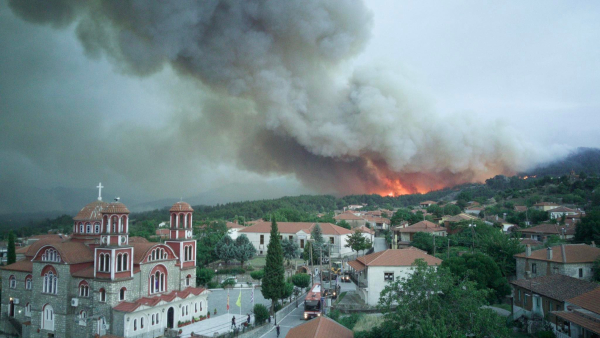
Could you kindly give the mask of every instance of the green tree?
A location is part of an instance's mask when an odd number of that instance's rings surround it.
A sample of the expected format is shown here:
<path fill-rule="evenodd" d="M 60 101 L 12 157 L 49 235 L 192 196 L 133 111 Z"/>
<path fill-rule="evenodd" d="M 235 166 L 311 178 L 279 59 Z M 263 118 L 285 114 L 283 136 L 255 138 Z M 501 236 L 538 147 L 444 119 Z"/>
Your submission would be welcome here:
<path fill-rule="evenodd" d="M 458 206 L 457 205 L 448 203 L 448 204 L 445 205 L 443 209 L 444 210 L 444 214 L 449 215 L 457 215 L 461 213 L 461 208 Z"/>
<path fill-rule="evenodd" d="M 284 285 L 284 291 L 282 296 L 282 300 L 289 297 L 291 302 L 291 297 L 293 294 L 294 289 L 294 285 L 291 283 L 286 282 Z"/>
<path fill-rule="evenodd" d="M 243 269 L 244 263 L 254 258 L 256 254 L 256 250 L 254 246 L 250 241 L 245 234 L 242 234 L 237 237 L 235 241 L 235 245 L 234 256 L 236 260 L 240 261 L 242 269 Z"/>
<path fill-rule="evenodd" d="M 218 257 L 228 265 L 230 261 L 236 259 L 236 248 L 233 241 L 229 235 L 224 235 L 221 239 L 215 246 L 215 252 Z"/>
<path fill-rule="evenodd" d="M 592 269 L 593 275 L 593 280 L 597 282 L 600 282 L 600 257 L 594 261 Z"/>
<path fill-rule="evenodd" d="M 337 222 L 337 225 L 343 228 L 347 229 L 351 229 L 351 228 L 350 224 L 346 221 L 344 220 L 340 220 L 342 221 Z"/>
<path fill-rule="evenodd" d="M 356 251 L 358 256 L 358 251 L 362 250 L 365 245 L 366 239 L 363 235 L 361 231 L 355 229 L 354 233 L 347 238 L 347 242 L 344 246 L 352 249 L 352 251 Z"/>
<path fill-rule="evenodd" d="M 428 254 L 434 254 L 434 236 L 430 233 L 422 232 L 414 233 L 413 240 L 411 241 L 411 245 L 422 250 L 427 251 Z M 435 244 L 437 254 L 445 251 L 445 245 L 448 241 L 444 238 L 437 238 Z"/>
<path fill-rule="evenodd" d="M 250 274 L 251 276 L 254 280 L 258 280 L 260 285 L 261 280 L 264 278 L 265 273 L 263 269 L 259 270 L 252 271 Z"/>
<path fill-rule="evenodd" d="M 264 298 L 271 300 L 271 312 L 272 314 L 276 303 L 279 299 L 282 299 L 285 291 L 285 285 L 283 259 L 283 252 L 280 241 L 280 236 L 275 218 L 273 218 L 272 223 L 269 243 L 267 247 L 266 265 L 264 269 L 265 273 L 265 277 L 263 278 L 261 290 Z"/>
<path fill-rule="evenodd" d="M 314 245 L 313 250 L 313 257 L 316 253 L 319 258 L 322 257 L 324 258 L 329 256 L 329 252 L 327 246 L 327 244 L 324 239 L 322 234 L 322 230 L 318 222 L 313 228 L 311 232 L 311 240 Z"/>
<path fill-rule="evenodd" d="M 490 302 L 494 302 L 500 300 L 511 292 L 511 289 L 506 278 L 502 276 L 501 272 L 497 264 L 487 255 L 480 253 L 466 254 L 460 256 L 452 257 L 442 262 L 442 267 L 447 268 L 457 277 L 461 278 L 465 277 L 476 283 L 477 289 L 484 289 L 488 288 L 492 290 L 489 294 L 488 298 Z"/>
<path fill-rule="evenodd" d="M 306 288 L 310 286 L 311 277 L 309 274 L 303 273 L 299 273 L 292 276 L 292 283 L 296 286 L 300 288 Z"/>
<path fill-rule="evenodd" d="M 253 311 L 255 318 L 255 324 L 258 325 L 262 325 L 269 317 L 269 311 L 264 304 L 255 304 L 253 310 Z"/>
<path fill-rule="evenodd" d="M 196 281 L 197 285 L 202 285 L 206 286 L 212 279 L 215 275 L 214 271 L 212 269 L 196 267 L 197 271 Z"/>
<path fill-rule="evenodd" d="M 16 262 L 16 250 L 15 243 L 16 237 L 12 230 L 9 232 L 8 239 L 8 244 L 7 251 L 8 249 L 7 258 L 7 263 L 8 265 L 12 264 Z"/>
<path fill-rule="evenodd" d="M 517 238 L 513 238 L 502 233 L 490 227 L 487 227 L 492 231 L 483 232 L 479 239 L 482 251 L 493 259 L 497 264 L 501 272 L 504 277 L 512 276 L 516 274 L 516 261 L 513 256 L 525 251 L 525 247 L 520 242 Z M 477 230 L 484 229 L 484 227 L 478 225 Z"/>
<path fill-rule="evenodd" d="M 458 278 L 446 269 L 429 266 L 421 260 L 416 260 L 414 270 L 410 276 L 397 279 L 385 287 L 380 296 L 379 306 L 384 314 L 384 321 L 377 332 L 388 332 L 381 337 L 463 337 L 467 336 L 482 337 L 509 337 L 509 331 L 503 319 L 493 311 L 482 307 L 486 303 L 487 290 L 477 289 L 474 283 L 468 280 Z"/>
<path fill-rule="evenodd" d="M 577 225 L 575 230 L 574 241 L 582 243 L 591 243 L 591 241 L 595 241 L 596 243 L 600 243 L 600 209 L 594 209 L 588 213 L 581 220 Z"/>
<path fill-rule="evenodd" d="M 227 232 L 226 223 L 221 221 L 215 221 L 213 222 L 208 222 L 202 226 L 197 234 L 197 264 L 200 266 L 205 266 L 213 262 L 217 261 L 219 257 L 215 250 L 216 245 Z"/>
<path fill-rule="evenodd" d="M 284 257 L 287 261 L 288 265 L 292 264 L 291 263 L 291 260 L 297 258 L 300 254 L 300 252 L 299 247 L 297 243 L 293 241 L 288 239 L 284 239 L 281 243 L 282 248 Z"/>

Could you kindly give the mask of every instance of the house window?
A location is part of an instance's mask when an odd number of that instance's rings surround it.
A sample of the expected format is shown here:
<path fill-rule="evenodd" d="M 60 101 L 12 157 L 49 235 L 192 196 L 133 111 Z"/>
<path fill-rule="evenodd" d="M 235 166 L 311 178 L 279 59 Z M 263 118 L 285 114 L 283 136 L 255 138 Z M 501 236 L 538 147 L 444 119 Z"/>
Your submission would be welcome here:
<path fill-rule="evenodd" d="M 79 296 L 82 297 L 88 297 L 89 295 L 89 286 L 87 282 L 83 281 L 82 281 L 79 286 Z"/>
<path fill-rule="evenodd" d="M 524 299 L 524 305 L 527 305 L 528 303 L 528 296 L 530 296 L 526 293 L 525 292 Z"/>
<path fill-rule="evenodd" d="M 518 300 L 521 301 L 522 299 L 522 292 L 519 288 L 518 293 Z"/>
<path fill-rule="evenodd" d="M 100 225 L 99 223 L 95 223 L 95 233 L 100 233 Z"/>
<path fill-rule="evenodd" d="M 25 282 L 25 286 L 26 290 L 31 290 L 32 288 L 32 278 L 31 276 L 27 276 Z"/>
<path fill-rule="evenodd" d="M 537 265 L 536 263 L 532 263 L 532 273 L 535 274 L 537 273 Z"/>
<path fill-rule="evenodd" d="M 260 244 L 263 245 L 264 243 L 264 235 L 260 235 Z"/>
<path fill-rule="evenodd" d="M 540 298 L 542 297 L 537 296 L 539 297 L 535 297 L 536 301 L 536 306 L 539 307 L 540 307 Z"/>
<path fill-rule="evenodd" d="M 92 232 L 91 228 L 91 224 L 89 223 L 87 223 L 86 226 L 86 231 L 87 233 L 91 233 Z"/>
<path fill-rule="evenodd" d="M 134 331 L 138 330 L 137 329 L 137 319 L 134 319 L 133 324 Z"/>
<path fill-rule="evenodd" d="M 300 242 L 300 248 L 303 249 L 304 249 L 304 239 L 301 239 Z"/>
<path fill-rule="evenodd" d="M 43 292 L 44 293 L 53 294 L 57 294 L 57 276 L 51 271 L 50 271 L 44 275 Z"/>
<path fill-rule="evenodd" d="M 186 277 L 186 281 L 185 282 L 186 286 L 190 286 L 191 279 L 191 275 L 187 275 Z"/>
<path fill-rule="evenodd" d="M 390 273 L 386 272 L 385 274 L 384 272 L 384 281 L 393 281 L 394 279 L 394 273 Z"/>
<path fill-rule="evenodd" d="M 288 237 L 289 241 L 293 241 L 293 236 L 291 235 Z"/>
<path fill-rule="evenodd" d="M 106 293 L 105 289 L 100 289 L 99 294 L 99 301 L 102 302 L 106 302 Z"/>
<path fill-rule="evenodd" d="M 54 249 L 47 249 L 42 255 L 42 261 L 59 262 L 60 262 L 60 256 L 56 250 Z"/>
<path fill-rule="evenodd" d="M 140 320 L 140 328 L 143 329 L 144 327 L 144 317 L 141 317 Z"/>
<path fill-rule="evenodd" d="M 549 305 L 549 311 L 553 311 L 553 303 L 550 301 L 548 301 Z"/>
<path fill-rule="evenodd" d="M 151 317 L 151 325 L 154 326 L 155 324 L 155 314 L 152 314 Z"/>
<path fill-rule="evenodd" d="M 583 278 L 583 268 L 579 268 L 579 278 Z"/>
<path fill-rule="evenodd" d="M 25 307 L 25 316 L 27 317 L 31 317 L 31 304 L 29 303 L 27 303 Z"/>
<path fill-rule="evenodd" d="M 9 278 L 9 287 L 13 289 L 16 288 L 16 277 L 13 275 L 12 274 Z"/>
<path fill-rule="evenodd" d="M 84 227 L 83 223 L 80 223 L 79 226 L 79 233 L 83 233 L 84 231 Z"/>
<path fill-rule="evenodd" d="M 150 279 L 150 293 L 154 293 L 163 292 L 165 291 L 165 280 L 166 276 L 164 272 L 158 271 L 154 272 L 156 273 L 151 274 Z"/>
<path fill-rule="evenodd" d="M 121 301 L 125 300 L 125 296 L 126 288 L 124 287 L 120 289 L 119 298 L 120 302 Z"/>
<path fill-rule="evenodd" d="M 86 321 L 87 315 L 86 311 L 82 310 L 80 313 L 79 318 L 79 325 L 84 326 L 86 325 Z"/>
<path fill-rule="evenodd" d="M 330 237 L 330 243 L 333 244 L 334 244 L 334 237 Z"/>

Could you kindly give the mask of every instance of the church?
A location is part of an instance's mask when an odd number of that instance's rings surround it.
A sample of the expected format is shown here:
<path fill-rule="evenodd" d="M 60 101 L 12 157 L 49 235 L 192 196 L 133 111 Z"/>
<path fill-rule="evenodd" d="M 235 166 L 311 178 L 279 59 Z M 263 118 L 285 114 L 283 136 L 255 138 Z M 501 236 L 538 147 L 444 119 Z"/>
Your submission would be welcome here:
<path fill-rule="evenodd" d="M 98 200 L 87 205 L 74 217 L 73 232 L 70 238 L 53 238 L 37 241 L 28 248 L 24 259 L 10 265 L 2 267 L 1 330 L 8 333 L 20 333 L 22 337 L 159 337 L 171 330 L 177 330 L 177 323 L 191 321 L 207 314 L 207 304 L 208 290 L 196 287 L 196 241 L 193 237 L 192 226 L 193 208 L 186 202 L 176 202 L 170 210 L 169 238 L 162 243 L 151 242 L 139 237 L 129 237 L 129 211 L 126 206 L 118 201 L 108 203 L 102 200 L 100 183 Z"/>

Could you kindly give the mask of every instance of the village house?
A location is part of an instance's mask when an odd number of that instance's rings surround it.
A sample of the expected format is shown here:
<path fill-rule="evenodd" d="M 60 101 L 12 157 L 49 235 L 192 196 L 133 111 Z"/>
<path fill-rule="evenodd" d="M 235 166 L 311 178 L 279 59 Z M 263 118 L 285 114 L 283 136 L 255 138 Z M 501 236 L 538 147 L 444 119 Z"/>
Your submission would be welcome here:
<path fill-rule="evenodd" d="M 380 294 L 386 285 L 396 279 L 410 276 L 414 270 L 413 264 L 417 259 L 421 259 L 431 266 L 439 266 L 442 261 L 434 256 L 428 255 L 425 251 L 412 247 L 404 249 L 389 249 L 360 257 L 353 261 L 348 262 L 357 281 L 358 292 L 365 303 L 371 306 L 376 306 L 379 300 Z"/>
<path fill-rule="evenodd" d="M 565 303 L 565 308 L 560 311 L 556 311 L 552 313 L 555 317 L 555 323 L 558 330 L 557 337 L 562 338 L 566 336 L 574 338 L 596 338 L 600 336 L 600 288 L 596 288 L 588 292 L 569 299 Z"/>
<path fill-rule="evenodd" d="M 552 209 L 560 207 L 561 206 L 557 204 L 552 202 L 540 202 L 535 204 L 534 204 L 533 208 L 537 210 L 546 211 L 548 211 Z"/>
<path fill-rule="evenodd" d="M 292 328 L 287 332 L 286 338 L 354 338 L 353 331 L 352 331 L 328 317 L 319 316 L 307 322 Z"/>
<path fill-rule="evenodd" d="M 228 234 L 233 240 L 237 239 L 239 230 L 244 228 L 244 226 L 240 225 L 237 221 L 235 222 L 226 222 L 226 226 L 227 228 Z"/>
<path fill-rule="evenodd" d="M 347 211 L 333 217 L 338 222 L 343 220 L 347 222 L 351 227 L 352 228 L 354 228 L 366 225 L 367 221 L 367 220 L 360 216 L 357 216 L 354 212 L 350 211 Z"/>
<path fill-rule="evenodd" d="M 177 202 L 170 210 L 170 238 L 163 243 L 152 243 L 142 238 L 129 236 L 129 211 L 125 205 L 119 202 L 105 203 L 99 195 L 98 200 L 86 205 L 74 218 L 72 238 L 59 241 L 54 238 L 43 238 L 33 242 L 24 254 L 25 258 L 0 270 L 2 281 L 1 316 L 0 322 L 1 330 L 8 333 L 17 333 L 23 337 L 89 337 L 110 335 L 117 337 L 159 336 L 165 334 L 165 330 L 175 329 L 178 321 L 187 321 L 207 314 L 207 290 L 195 287 L 196 271 L 196 246 L 191 227 L 193 210 L 186 202 Z"/>
<path fill-rule="evenodd" d="M 515 255 L 516 261 L 516 269 L 517 279 L 541 277 L 552 274 L 560 274 L 584 280 L 591 280 L 593 275 L 592 267 L 594 262 L 600 255 L 600 249 L 593 246 L 582 244 L 563 244 L 558 246 L 532 251 L 530 245 L 526 245 L 526 252 Z"/>
<path fill-rule="evenodd" d="M 412 241 L 415 234 L 421 232 L 430 233 L 435 236 L 446 236 L 447 232 L 446 228 L 432 222 L 425 220 L 403 228 L 394 228 L 394 236 L 393 245 L 395 245 L 394 249 L 409 246 Z"/>
<path fill-rule="evenodd" d="M 528 228 L 522 228 L 518 230 L 524 238 L 528 238 L 536 240 L 542 242 L 546 242 L 549 237 L 553 235 L 561 238 L 562 239 L 572 239 L 574 236 L 576 227 L 572 226 L 553 224 L 542 224 Z"/>
<path fill-rule="evenodd" d="M 548 211 L 551 220 L 552 219 L 559 219 L 563 217 L 579 215 L 581 211 L 573 209 L 571 209 L 563 206 L 559 206 L 561 207 L 554 208 Z"/>
<path fill-rule="evenodd" d="M 546 276 L 528 279 L 522 279 L 511 281 L 513 302 L 512 307 L 513 318 L 517 318 L 523 316 L 530 318 L 537 316 L 542 319 L 552 311 L 561 311 L 565 310 L 565 301 L 600 287 L 595 283 L 591 282 L 559 274 L 552 274 Z M 550 322 L 554 322 L 554 318 L 550 318 Z"/>
<path fill-rule="evenodd" d="M 484 209 L 483 207 L 477 206 L 472 206 L 465 208 L 465 213 L 477 216 L 479 216 Z"/>
<path fill-rule="evenodd" d="M 441 223 L 443 223 L 446 229 L 448 234 L 453 234 L 459 232 L 459 230 L 455 229 L 455 225 L 461 222 L 478 220 L 479 219 L 475 216 L 464 213 L 460 213 L 460 214 L 452 216 L 448 215 L 442 217 Z"/>
<path fill-rule="evenodd" d="M 326 242 L 330 244 L 331 252 L 331 257 L 340 257 L 347 256 L 352 254 L 352 249 L 344 246 L 347 244 L 347 238 L 354 232 L 352 231 L 330 223 L 292 222 L 277 222 L 277 224 L 281 239 L 288 239 L 297 243 L 302 251 L 311 238 L 311 232 L 318 223 L 321 228 L 323 237 Z M 270 238 L 271 222 L 258 222 L 255 224 L 238 230 L 238 236 L 242 234 L 246 235 L 250 241 L 255 246 L 258 255 L 266 255 L 268 245 Z M 370 239 L 371 235 L 365 233 L 364 237 Z"/>
<path fill-rule="evenodd" d="M 363 218 L 367 221 L 366 222 L 365 226 L 367 223 L 370 227 L 370 228 L 380 232 L 381 231 L 389 229 L 390 223 L 391 223 L 389 219 L 387 218 L 372 216 L 366 216 Z"/>
<path fill-rule="evenodd" d="M 515 205 L 514 208 L 515 211 L 518 212 L 526 212 L 527 210 L 527 206 L 521 206 Z"/>
<path fill-rule="evenodd" d="M 437 204 L 437 202 L 433 201 L 424 201 L 420 203 L 421 208 L 426 208 L 432 205 Z"/>

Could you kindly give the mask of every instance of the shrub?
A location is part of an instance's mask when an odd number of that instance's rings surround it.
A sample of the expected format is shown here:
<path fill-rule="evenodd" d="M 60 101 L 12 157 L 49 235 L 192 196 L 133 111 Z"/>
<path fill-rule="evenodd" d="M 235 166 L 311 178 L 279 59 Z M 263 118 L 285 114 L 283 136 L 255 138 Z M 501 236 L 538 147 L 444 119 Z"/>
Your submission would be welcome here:
<path fill-rule="evenodd" d="M 282 307 L 282 304 L 280 302 L 276 302 L 274 306 L 274 312 L 275 312 L 279 311 Z"/>
<path fill-rule="evenodd" d="M 217 282 L 211 281 L 207 283 L 206 287 L 210 289 L 213 289 L 218 287 L 220 285 Z"/>
<path fill-rule="evenodd" d="M 265 305 L 261 304 L 255 304 L 253 311 L 255 316 L 255 321 L 256 325 L 260 325 L 264 323 L 269 317 L 269 311 Z"/>
<path fill-rule="evenodd" d="M 226 279 L 222 284 L 221 282 L 221 286 L 224 288 L 228 287 L 232 287 L 236 284 L 235 280 L 231 279 Z"/>
<path fill-rule="evenodd" d="M 214 277 L 214 272 L 212 269 L 202 268 L 197 268 L 197 276 L 196 278 L 197 284 L 202 285 L 207 285 Z"/>
<path fill-rule="evenodd" d="M 339 310 L 334 310 L 330 311 L 328 317 L 335 321 L 338 321 L 341 314 Z"/>

